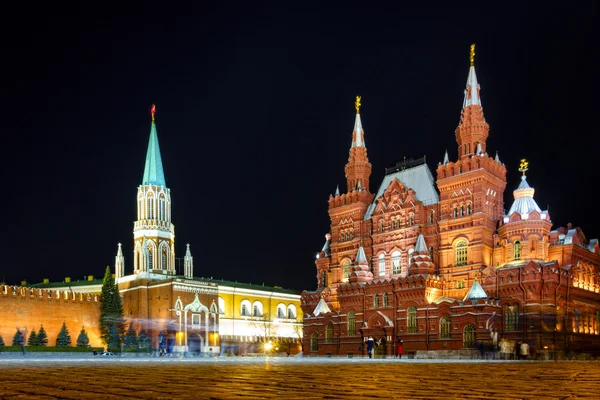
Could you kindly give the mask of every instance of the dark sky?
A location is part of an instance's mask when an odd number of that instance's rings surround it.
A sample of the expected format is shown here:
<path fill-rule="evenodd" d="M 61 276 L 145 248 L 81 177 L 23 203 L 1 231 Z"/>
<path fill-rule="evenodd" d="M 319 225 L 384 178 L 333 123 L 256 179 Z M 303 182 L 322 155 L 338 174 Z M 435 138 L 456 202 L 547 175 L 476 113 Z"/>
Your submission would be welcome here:
<path fill-rule="evenodd" d="M 233 3 L 170 10 L 167 2 L 134 10 L 36 8 L 5 11 L 2 29 L 2 86 L 1 207 L 3 213 L 1 277 L 7 282 L 79 279 L 86 275 L 102 276 L 106 265 L 113 266 L 118 241 L 124 244 L 127 272 L 131 272 L 137 187 L 141 184 L 150 126 L 150 104 L 157 104 L 157 126 L 167 184 L 171 188 L 177 257 L 183 257 L 186 242 L 191 244 L 196 275 L 298 289 L 316 288 L 314 259 L 330 227 L 326 201 L 337 185 L 345 191 L 344 166 L 347 160 L 355 114 L 354 96 L 362 95 L 361 113 L 369 159 L 373 166 L 370 191 L 376 191 L 386 169 L 406 157 L 426 157 L 433 174 L 446 149 L 456 161 L 454 130 L 458 124 L 469 63 L 469 44 L 476 43 L 476 63 L 485 117 L 490 126 L 488 152 L 498 152 L 507 169 L 506 209 L 519 182 L 518 160 L 529 159 L 528 183 L 536 189 L 535 199 L 544 210 L 549 205 L 554 227 L 573 222 L 590 238 L 600 237 L 600 217 L 596 207 L 600 134 L 598 127 L 598 8 L 594 1 L 531 4 L 506 1 L 497 7 L 477 6 L 470 2 L 440 8 L 351 6 L 325 7 L 305 2 L 238 6 Z"/>

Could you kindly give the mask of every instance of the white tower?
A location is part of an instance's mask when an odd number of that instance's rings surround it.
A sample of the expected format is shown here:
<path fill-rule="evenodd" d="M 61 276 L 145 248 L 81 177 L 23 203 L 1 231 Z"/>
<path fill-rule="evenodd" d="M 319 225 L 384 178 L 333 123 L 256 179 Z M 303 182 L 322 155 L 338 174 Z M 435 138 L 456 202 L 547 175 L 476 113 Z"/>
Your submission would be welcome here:
<path fill-rule="evenodd" d="M 115 278 L 117 279 L 121 278 L 125 276 L 124 265 L 124 258 L 122 250 L 122 246 L 121 243 L 118 243 L 118 250 L 117 254 L 115 258 Z"/>
<path fill-rule="evenodd" d="M 186 254 L 184 258 L 184 277 L 187 278 L 192 279 L 193 277 L 193 258 L 191 254 L 190 248 L 190 244 L 188 243 L 187 245 Z"/>

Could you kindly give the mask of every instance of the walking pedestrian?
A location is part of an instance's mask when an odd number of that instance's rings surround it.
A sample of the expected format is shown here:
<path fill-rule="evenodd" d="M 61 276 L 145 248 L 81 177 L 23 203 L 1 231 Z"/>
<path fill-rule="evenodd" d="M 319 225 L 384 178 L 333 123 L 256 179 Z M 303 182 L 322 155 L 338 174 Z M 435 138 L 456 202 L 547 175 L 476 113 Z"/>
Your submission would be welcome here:
<path fill-rule="evenodd" d="M 396 343 L 396 357 L 400 359 L 402 358 L 403 350 L 403 341 L 398 339 Z"/>
<path fill-rule="evenodd" d="M 529 357 L 529 345 L 527 342 L 523 342 L 520 347 L 520 351 L 521 359 L 527 360 Z"/>
<path fill-rule="evenodd" d="M 367 341 L 367 347 L 368 357 L 372 359 L 372 355 L 374 346 L 374 340 L 370 335 Z"/>

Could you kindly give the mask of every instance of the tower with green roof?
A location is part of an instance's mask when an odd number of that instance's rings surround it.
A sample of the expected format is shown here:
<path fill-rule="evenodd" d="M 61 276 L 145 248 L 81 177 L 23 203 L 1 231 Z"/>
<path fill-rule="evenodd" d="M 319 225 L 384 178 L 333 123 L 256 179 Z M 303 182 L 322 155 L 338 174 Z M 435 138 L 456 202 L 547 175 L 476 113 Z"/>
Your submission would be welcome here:
<path fill-rule="evenodd" d="M 152 273 L 166 275 L 175 275 L 175 252 L 174 243 L 175 239 L 174 226 L 171 221 L 171 199 L 170 190 L 166 185 L 155 120 L 155 106 L 152 104 L 151 113 L 152 118 L 149 141 L 146 157 L 142 183 L 138 188 L 137 199 L 137 219 L 134 223 L 134 274 L 145 274 Z"/>

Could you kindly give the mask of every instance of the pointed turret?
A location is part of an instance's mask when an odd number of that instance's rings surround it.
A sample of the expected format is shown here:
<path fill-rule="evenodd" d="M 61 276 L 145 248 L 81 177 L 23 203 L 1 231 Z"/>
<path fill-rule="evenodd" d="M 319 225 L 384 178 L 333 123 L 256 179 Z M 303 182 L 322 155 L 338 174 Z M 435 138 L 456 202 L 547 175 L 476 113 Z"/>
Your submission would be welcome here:
<path fill-rule="evenodd" d="M 335 196 L 339 196 L 340 194 L 339 185 L 336 186 Z"/>
<path fill-rule="evenodd" d="M 418 236 L 417 240 L 412 257 L 412 261 L 408 269 L 408 275 L 413 275 L 420 274 L 424 275 L 429 274 L 435 274 L 435 266 L 432 261 L 423 235 L 421 232 Z"/>
<path fill-rule="evenodd" d="M 486 153 L 486 142 L 489 132 L 489 126 L 486 122 L 483 113 L 480 94 L 480 86 L 477 80 L 474 63 L 475 49 L 475 44 L 471 45 L 470 60 L 470 67 L 466 87 L 464 94 L 463 108 L 459 125 L 455 130 L 456 138 L 458 145 L 458 154 L 459 158 L 469 157 L 474 154 L 482 154 Z"/>
<path fill-rule="evenodd" d="M 364 134 L 360 115 L 361 97 L 357 95 L 355 103 L 356 115 L 355 124 L 352 136 L 352 143 L 349 154 L 349 158 L 345 168 L 345 173 L 347 181 L 347 191 L 350 192 L 357 189 L 359 179 L 361 182 L 361 187 L 369 193 L 369 182 L 371 171 L 371 165 L 369 162 L 365 145 Z"/>
<path fill-rule="evenodd" d="M 122 246 L 121 243 L 118 243 L 118 250 L 117 254 L 115 258 L 115 279 L 119 279 L 125 275 L 124 268 L 124 258 L 122 250 Z"/>
<path fill-rule="evenodd" d="M 326 240 L 321 252 L 323 252 L 326 257 L 329 257 L 330 255 L 330 248 L 331 238 L 331 234 L 327 233 L 325 236 Z"/>
<path fill-rule="evenodd" d="M 528 219 L 530 213 L 534 211 L 538 212 L 543 219 L 549 218 L 548 211 L 542 212 L 541 208 L 539 207 L 533 197 L 536 190 L 528 184 L 525 173 L 528 169 L 528 162 L 522 158 L 519 170 L 522 172 L 521 181 L 517 189 L 513 191 L 514 201 L 506 216 L 504 217 L 504 221 L 508 222 L 513 213 L 520 213 L 520 219 Z"/>
<path fill-rule="evenodd" d="M 184 277 L 190 279 L 194 278 L 193 277 L 193 258 L 191 254 L 190 247 L 190 243 L 186 244 L 186 253 L 184 257 Z"/>
<path fill-rule="evenodd" d="M 142 185 L 153 185 L 166 187 L 166 185 L 163 168 L 158 139 L 155 121 L 155 106 L 152 104 L 151 114 L 152 112 L 152 118 L 149 142 L 146 158 L 143 178 Z"/>
<path fill-rule="evenodd" d="M 447 165 L 449 162 L 449 158 L 447 148 L 444 155 L 443 165 Z"/>
<path fill-rule="evenodd" d="M 501 163 L 500 159 L 499 158 L 498 151 L 496 151 L 495 160 L 496 162 Z"/>
<path fill-rule="evenodd" d="M 363 246 L 360 246 L 358 250 L 357 254 L 353 268 L 353 271 L 350 275 L 349 280 L 351 283 L 362 282 L 369 282 L 373 280 L 373 275 L 370 271 L 368 260 L 365 253 Z"/>
<path fill-rule="evenodd" d="M 488 296 L 478 280 L 475 280 L 473 284 L 463 300 L 463 302 L 467 300 L 472 300 L 484 299 L 488 298 Z"/>

